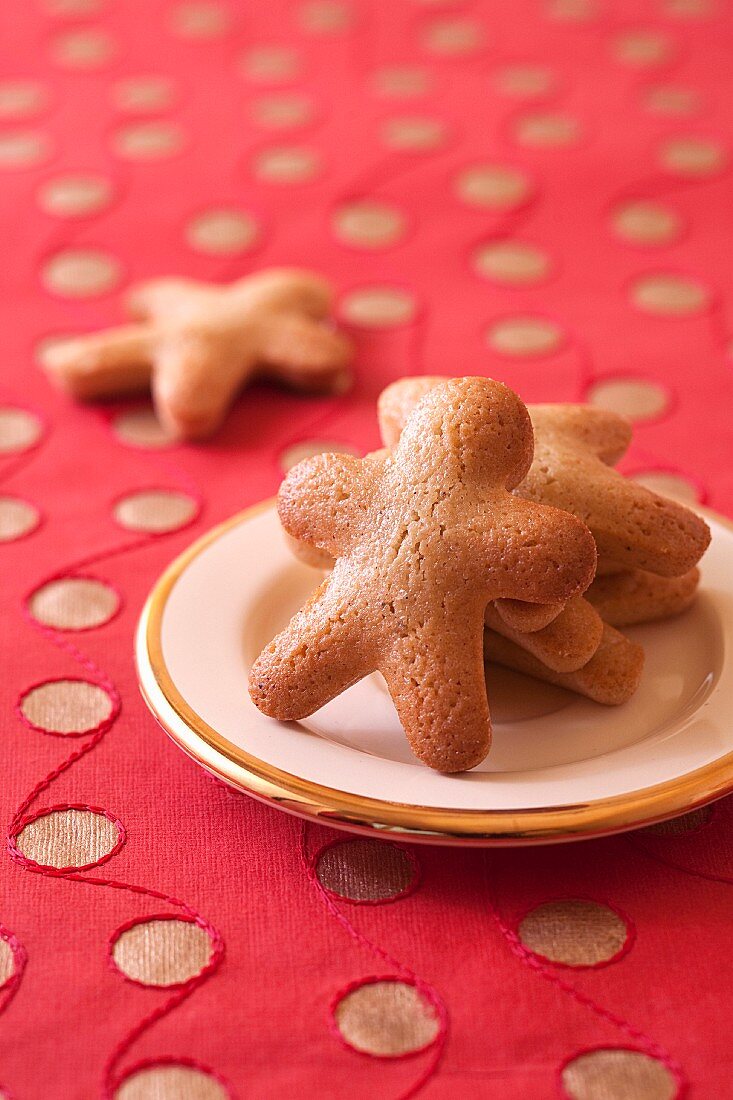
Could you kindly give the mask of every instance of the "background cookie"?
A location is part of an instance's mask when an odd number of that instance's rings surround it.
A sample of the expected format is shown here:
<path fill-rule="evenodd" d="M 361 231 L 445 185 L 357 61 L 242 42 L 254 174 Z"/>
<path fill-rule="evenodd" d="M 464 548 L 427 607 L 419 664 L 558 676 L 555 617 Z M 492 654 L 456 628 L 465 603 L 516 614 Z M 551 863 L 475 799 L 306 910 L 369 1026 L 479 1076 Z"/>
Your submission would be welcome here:
<path fill-rule="evenodd" d="M 601 643 L 592 659 L 580 669 L 572 672 L 557 672 L 548 668 L 534 656 L 508 639 L 490 630 L 486 631 L 486 660 L 493 662 L 583 695 L 602 705 L 619 705 L 627 701 L 636 691 L 643 671 L 644 655 L 642 647 L 632 642 L 612 627 L 605 624 Z"/>
<path fill-rule="evenodd" d="M 694 568 L 682 576 L 669 578 L 638 570 L 628 571 L 597 577 L 586 593 L 586 598 L 595 608 L 604 620 L 614 626 L 622 626 L 668 618 L 678 614 L 690 607 L 696 596 L 700 575 L 698 568 Z"/>

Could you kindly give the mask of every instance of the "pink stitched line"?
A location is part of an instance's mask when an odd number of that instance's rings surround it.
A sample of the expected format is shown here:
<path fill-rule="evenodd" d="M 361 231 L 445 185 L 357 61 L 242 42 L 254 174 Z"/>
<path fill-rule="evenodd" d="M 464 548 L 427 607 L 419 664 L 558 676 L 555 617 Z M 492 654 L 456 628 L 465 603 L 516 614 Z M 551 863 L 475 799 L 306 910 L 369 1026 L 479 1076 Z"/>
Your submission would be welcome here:
<path fill-rule="evenodd" d="M 660 1061 L 675 1079 L 678 1087 L 676 1100 L 681 1100 L 685 1093 L 687 1084 L 682 1068 L 661 1045 L 621 1017 L 599 1004 L 592 998 L 577 988 L 542 962 L 541 958 L 526 948 L 514 930 L 503 920 L 493 899 L 487 884 L 487 900 L 489 909 L 495 922 L 513 954 L 523 963 L 547 981 L 556 986 L 582 1006 L 620 1030 L 630 1038 L 641 1046 L 644 1052 Z M 485 868 L 488 881 L 488 862 Z"/>
<path fill-rule="evenodd" d="M 733 885 L 733 876 L 712 872 L 708 872 L 687 867 L 673 860 L 654 852 L 638 840 L 628 836 L 624 838 L 626 842 L 649 858 L 681 873 L 702 879 L 727 885 Z"/>
<path fill-rule="evenodd" d="M 218 1082 L 230 1098 L 234 1096 L 231 1086 L 227 1080 L 217 1071 L 194 1058 L 183 1056 L 178 1058 L 163 1057 L 159 1058 L 148 1058 L 139 1061 L 132 1066 L 119 1078 L 117 1087 L 137 1073 L 149 1069 L 165 1066 L 186 1066 L 201 1071 Z"/>
<path fill-rule="evenodd" d="M 179 899 L 153 889 L 112 879 L 98 878 L 82 874 L 83 870 L 99 865 L 118 851 L 125 840 L 124 825 L 106 811 L 84 806 L 76 806 L 103 813 L 118 826 L 120 836 L 112 852 L 84 868 L 53 868 L 38 864 L 24 856 L 17 847 L 16 839 L 25 824 L 59 807 L 47 808 L 28 818 L 25 813 L 38 796 L 49 788 L 58 777 L 96 747 L 114 723 L 121 710 L 121 697 L 113 682 L 98 665 L 60 632 L 35 619 L 30 610 L 29 601 L 33 593 L 52 581 L 78 575 L 81 569 L 149 545 L 168 534 L 177 533 L 178 528 L 170 532 L 148 533 L 89 555 L 47 577 L 27 594 L 23 602 L 23 615 L 42 635 L 87 670 L 112 699 L 113 713 L 92 735 L 86 743 L 74 751 L 35 785 L 16 810 L 8 827 L 7 844 L 11 858 L 28 871 L 51 877 L 59 877 L 96 886 L 104 886 L 163 901 L 179 909 L 198 925 L 206 930 L 213 944 L 212 955 L 206 967 L 176 991 L 169 999 L 146 1016 L 128 1032 L 113 1050 L 104 1067 L 103 1100 L 111 1100 L 121 1080 L 131 1072 L 121 1075 L 117 1071 L 118 1064 L 140 1036 L 190 996 L 220 965 L 224 952 L 224 944 L 221 935 L 202 915 Z M 227 1083 L 221 1080 L 229 1095 L 233 1095 Z M 5 1001 L 0 1003 L 0 1013 L 5 1006 Z M 202 499 L 196 491 L 197 502 Z"/>
<path fill-rule="evenodd" d="M 399 1100 L 406 1100 L 417 1095 L 437 1071 L 445 1049 L 448 1032 L 448 1014 L 445 1004 L 435 989 L 429 985 L 407 966 L 399 961 L 357 929 L 339 908 L 320 882 L 316 874 L 313 859 L 308 855 L 307 836 L 308 823 L 303 820 L 300 831 L 300 854 L 305 873 L 328 911 L 354 941 L 385 963 L 410 984 L 434 1007 L 439 1024 L 439 1030 L 433 1043 L 423 1048 L 432 1050 L 432 1056 L 427 1066 L 412 1085 L 400 1095 Z M 359 987 L 366 982 L 362 979 L 341 991 L 341 997 L 351 988 Z M 378 980 L 395 980 L 391 974 L 388 978 L 367 978 L 367 982 Z"/>
<path fill-rule="evenodd" d="M 13 958 L 13 972 L 0 987 L 0 1015 L 3 1013 L 15 995 L 20 984 L 27 961 L 27 953 L 24 947 L 12 931 L 3 925 L 0 925 L 0 938 L 8 944 Z"/>

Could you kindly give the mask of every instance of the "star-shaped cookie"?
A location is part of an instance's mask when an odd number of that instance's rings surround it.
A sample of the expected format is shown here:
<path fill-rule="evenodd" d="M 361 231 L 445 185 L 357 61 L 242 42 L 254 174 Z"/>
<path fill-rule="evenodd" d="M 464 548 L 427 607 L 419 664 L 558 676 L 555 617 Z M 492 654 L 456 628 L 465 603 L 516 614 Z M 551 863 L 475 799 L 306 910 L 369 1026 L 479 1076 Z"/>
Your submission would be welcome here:
<path fill-rule="evenodd" d="M 298 720 L 312 713 L 354 683 L 378 669 L 383 675 L 414 753 L 431 767 L 451 773 L 478 765 L 490 748 L 491 728 L 483 664 L 483 619 L 487 602 L 502 596 L 537 602 L 565 601 L 588 586 L 595 569 L 595 546 L 587 527 L 568 513 L 523 500 L 510 492 L 525 476 L 532 460 L 532 428 L 525 406 L 508 387 L 484 378 L 463 378 L 438 384 L 412 411 L 393 454 L 376 453 L 363 459 L 337 454 L 320 455 L 299 464 L 284 479 L 277 508 L 287 533 L 335 559 L 333 571 L 287 628 L 266 647 L 250 670 L 250 696 L 261 711 L 280 720 Z"/>
<path fill-rule="evenodd" d="M 51 345 L 43 355 L 43 365 L 54 380 L 74 397 L 86 400 L 121 396 L 151 389 L 157 414 L 164 427 L 176 438 L 197 439 L 211 435 L 221 423 L 240 388 L 252 378 L 266 375 L 296 389 L 318 392 L 342 392 L 349 384 L 350 341 L 325 323 L 333 302 L 330 284 L 312 273 L 291 269 L 270 269 L 241 279 L 229 285 L 216 285 L 169 277 L 137 285 L 126 302 L 135 323 Z"/>

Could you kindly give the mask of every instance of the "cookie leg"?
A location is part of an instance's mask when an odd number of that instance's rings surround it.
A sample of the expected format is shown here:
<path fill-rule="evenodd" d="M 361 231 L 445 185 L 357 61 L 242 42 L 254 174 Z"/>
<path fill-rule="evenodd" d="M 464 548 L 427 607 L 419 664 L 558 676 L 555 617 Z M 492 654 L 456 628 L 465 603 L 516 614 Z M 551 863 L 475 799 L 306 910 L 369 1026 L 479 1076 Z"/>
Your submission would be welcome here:
<path fill-rule="evenodd" d="M 401 640 L 387 663 L 380 666 L 410 746 L 417 757 L 432 768 L 447 773 L 465 771 L 479 764 L 488 753 L 491 742 L 491 725 L 483 665 L 482 646 L 479 640 L 467 637 L 462 643 L 455 634 L 446 639 L 450 648 L 443 652 L 439 646 L 422 642 L 412 637 Z"/>
<path fill-rule="evenodd" d="M 249 678 L 249 693 L 257 708 L 268 716 L 284 721 L 298 720 L 308 716 L 374 670 L 374 664 L 359 649 L 359 622 L 351 617 L 346 603 L 338 604 L 330 597 L 327 580 L 302 610 L 295 615 L 288 627 L 264 649 L 251 668 Z"/>
<path fill-rule="evenodd" d="M 226 360 L 219 349 L 213 347 L 208 339 L 182 336 L 171 339 L 157 349 L 152 384 L 153 401 L 159 419 L 173 436 L 183 439 L 200 439 L 209 436 L 218 428 L 243 381 L 245 370 L 239 354 L 235 352 Z"/>
<path fill-rule="evenodd" d="M 640 682 L 644 661 L 644 649 L 605 623 L 602 641 L 593 658 L 582 668 L 573 672 L 555 672 L 513 642 L 490 630 L 486 630 L 486 660 L 578 693 L 604 705 L 618 705 L 628 700 L 634 693 Z"/>
<path fill-rule="evenodd" d="M 507 626 L 515 631 L 523 633 L 530 633 L 541 630 L 549 625 L 561 612 L 565 605 L 561 603 L 534 604 L 512 599 L 500 599 L 495 601 L 495 608 Z"/>
<path fill-rule="evenodd" d="M 508 626 L 493 604 L 487 606 L 485 617 L 486 625 L 534 656 L 550 669 L 556 672 L 572 672 L 581 668 L 589 662 L 600 646 L 603 634 L 603 623 L 597 611 L 580 595 L 569 600 L 562 612 L 549 625 L 538 631 L 528 633 L 517 631 Z"/>

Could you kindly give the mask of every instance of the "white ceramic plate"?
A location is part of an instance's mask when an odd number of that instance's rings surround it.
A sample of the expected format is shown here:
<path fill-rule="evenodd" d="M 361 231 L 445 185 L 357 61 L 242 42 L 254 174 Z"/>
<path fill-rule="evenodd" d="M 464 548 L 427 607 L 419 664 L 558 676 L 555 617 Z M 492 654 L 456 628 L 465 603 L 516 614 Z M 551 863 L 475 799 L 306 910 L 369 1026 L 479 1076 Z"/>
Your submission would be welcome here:
<path fill-rule="evenodd" d="M 144 697 L 162 726 L 189 755 L 229 784 L 291 812 L 352 830 L 400 833 L 407 839 L 456 844 L 516 844 L 566 840 L 620 831 L 682 813 L 733 790 L 733 533 L 727 522 L 708 514 L 714 537 L 703 564 L 702 590 L 695 607 L 677 619 L 628 631 L 646 649 L 646 665 L 640 689 L 629 703 L 611 709 L 510 672 L 492 671 L 489 686 L 495 732 L 489 759 L 471 772 L 452 776 L 432 772 L 412 756 L 380 676 L 365 679 L 303 723 L 280 723 L 258 713 L 247 693 L 247 671 L 262 646 L 281 628 L 321 579 L 314 571 L 294 561 L 285 544 L 273 506 L 269 502 L 233 518 L 200 540 L 174 563 L 155 586 L 142 616 L 137 639 L 138 672 Z"/>

